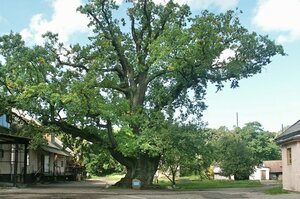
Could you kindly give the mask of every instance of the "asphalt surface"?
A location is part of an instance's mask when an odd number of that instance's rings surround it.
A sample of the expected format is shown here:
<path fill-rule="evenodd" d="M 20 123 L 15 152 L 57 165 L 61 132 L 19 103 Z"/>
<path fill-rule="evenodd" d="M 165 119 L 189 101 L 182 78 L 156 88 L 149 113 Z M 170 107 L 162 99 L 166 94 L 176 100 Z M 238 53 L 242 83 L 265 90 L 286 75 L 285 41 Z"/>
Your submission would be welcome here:
<path fill-rule="evenodd" d="M 264 193 L 264 190 L 273 185 L 257 188 L 244 188 L 240 189 L 234 188 L 192 191 L 156 190 L 139 190 L 117 189 L 106 189 L 112 183 L 99 180 L 89 180 L 91 181 L 79 182 L 70 182 L 50 184 L 41 184 L 30 187 L 22 188 L 0 188 L 0 198 L 11 199 L 87 199 L 139 199 L 249 199 L 300 199 L 300 193 L 293 193 L 277 195 L 268 195 Z"/>

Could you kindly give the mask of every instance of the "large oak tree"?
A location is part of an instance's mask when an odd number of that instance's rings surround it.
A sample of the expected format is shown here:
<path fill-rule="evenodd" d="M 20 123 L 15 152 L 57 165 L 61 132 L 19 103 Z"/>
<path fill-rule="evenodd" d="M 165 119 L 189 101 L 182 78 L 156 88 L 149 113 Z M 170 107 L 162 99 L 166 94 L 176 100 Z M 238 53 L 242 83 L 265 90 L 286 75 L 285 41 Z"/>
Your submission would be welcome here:
<path fill-rule="evenodd" d="M 167 121 L 184 121 L 190 115 L 197 115 L 200 121 L 201 112 L 206 107 L 203 101 L 208 83 L 215 84 L 218 89 L 222 89 L 224 82 L 231 82 L 231 87 L 237 87 L 239 80 L 261 72 L 263 66 L 271 63 L 271 57 L 277 54 L 284 55 L 283 49 L 268 38 L 249 31 L 240 24 L 237 14 L 233 11 L 219 14 L 215 14 L 205 11 L 198 16 L 192 16 L 188 6 L 181 6 L 171 1 L 164 5 L 157 5 L 151 0 L 128 0 L 126 4 L 128 8 L 126 18 L 118 18 L 117 11 L 118 7 L 112 0 L 93 0 L 77 9 L 91 19 L 89 25 L 93 32 L 88 44 L 66 46 L 58 42 L 57 35 L 50 33 L 45 35 L 46 43 L 41 46 L 26 46 L 20 35 L 13 33 L 0 37 L 0 52 L 5 60 L 0 66 L 0 87 L 1 109 L 8 111 L 13 108 L 24 111 L 45 125 L 53 125 L 65 132 L 102 145 L 108 149 L 113 157 L 127 168 L 127 175 L 117 184 L 128 186 L 133 178 L 141 179 L 143 187 L 151 184 L 165 146 L 160 137 L 168 127 Z M 234 52 L 226 59 L 221 58 L 224 52 Z M 178 114 L 173 114 L 178 110 Z"/>

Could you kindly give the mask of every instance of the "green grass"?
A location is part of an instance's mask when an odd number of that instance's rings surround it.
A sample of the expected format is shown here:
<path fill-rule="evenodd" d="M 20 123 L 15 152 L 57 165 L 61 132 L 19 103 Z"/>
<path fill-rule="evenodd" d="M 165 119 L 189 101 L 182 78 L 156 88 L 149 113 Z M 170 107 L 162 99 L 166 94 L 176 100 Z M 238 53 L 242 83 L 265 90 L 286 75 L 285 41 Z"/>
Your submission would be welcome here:
<path fill-rule="evenodd" d="M 181 180 L 183 179 L 176 181 L 176 187 L 178 187 L 180 189 L 192 190 L 193 189 L 204 189 L 223 188 L 241 188 L 256 187 L 260 187 L 263 185 L 258 181 L 241 181 L 221 180 L 202 180 L 204 181 L 196 180 L 187 180 L 189 179 Z M 162 181 L 158 183 L 163 187 L 171 186 L 171 183 L 166 181 Z"/>
<path fill-rule="evenodd" d="M 242 188 L 255 187 L 259 187 L 264 186 L 258 181 L 252 181 L 248 180 L 244 181 L 222 180 L 201 180 L 200 181 L 199 176 L 191 176 L 187 177 L 180 177 L 176 182 L 176 188 L 177 188 L 181 190 L 195 190 L 204 189 L 225 188 Z M 158 185 L 162 188 L 166 188 L 170 186 L 172 186 L 171 182 L 165 177 L 164 176 L 160 176 Z M 121 178 L 125 176 L 121 174 L 111 174 L 113 175 L 108 175 L 104 177 L 100 177 L 100 178 L 104 178 L 104 180 L 113 181 L 117 181 L 121 179 Z M 95 178 L 94 175 L 93 178 Z"/>
<path fill-rule="evenodd" d="M 269 189 L 268 189 L 264 192 L 267 194 L 273 195 L 282 194 L 286 194 L 289 192 L 286 190 L 282 189 L 282 187 L 274 187 Z"/>
<path fill-rule="evenodd" d="M 124 174 L 110 174 L 112 175 L 100 176 L 102 177 L 98 176 L 91 176 L 91 179 L 102 179 L 110 181 L 118 181 L 126 175 Z"/>

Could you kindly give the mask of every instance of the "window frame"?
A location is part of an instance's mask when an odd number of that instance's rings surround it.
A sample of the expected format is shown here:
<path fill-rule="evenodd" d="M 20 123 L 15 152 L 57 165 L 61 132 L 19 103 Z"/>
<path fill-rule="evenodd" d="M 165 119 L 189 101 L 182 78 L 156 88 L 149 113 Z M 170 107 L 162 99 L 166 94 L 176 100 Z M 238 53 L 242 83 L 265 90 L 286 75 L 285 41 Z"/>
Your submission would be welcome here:
<path fill-rule="evenodd" d="M 2 149 L 0 149 L 0 159 L 4 158 L 4 150 Z"/>
<path fill-rule="evenodd" d="M 287 156 L 287 163 L 288 165 L 292 165 L 292 148 L 290 147 L 287 148 L 287 154 L 286 152 Z"/>

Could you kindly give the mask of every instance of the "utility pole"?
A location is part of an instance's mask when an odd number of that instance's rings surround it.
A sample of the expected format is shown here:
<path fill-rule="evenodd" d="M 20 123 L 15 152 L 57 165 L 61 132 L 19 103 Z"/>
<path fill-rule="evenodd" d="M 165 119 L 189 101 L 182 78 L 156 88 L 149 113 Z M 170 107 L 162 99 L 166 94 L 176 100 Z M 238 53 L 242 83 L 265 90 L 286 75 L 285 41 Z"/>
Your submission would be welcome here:
<path fill-rule="evenodd" d="M 239 115 L 238 117 L 238 112 L 236 112 L 236 126 L 239 127 L 239 117 L 238 119 Z"/>

